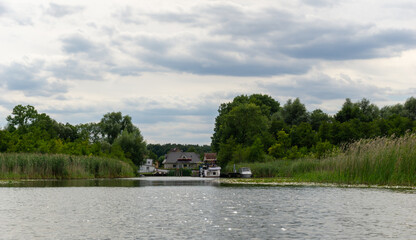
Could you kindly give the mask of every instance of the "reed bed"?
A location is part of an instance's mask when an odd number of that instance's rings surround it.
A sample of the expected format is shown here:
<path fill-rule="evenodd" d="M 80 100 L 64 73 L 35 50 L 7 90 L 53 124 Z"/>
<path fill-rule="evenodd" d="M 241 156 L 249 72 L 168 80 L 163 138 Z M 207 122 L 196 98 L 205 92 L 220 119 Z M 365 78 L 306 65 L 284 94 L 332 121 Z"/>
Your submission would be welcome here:
<path fill-rule="evenodd" d="M 64 179 L 87 178 L 105 178 L 126 177 L 130 177 L 134 176 L 133 168 L 127 163 L 115 159 L 90 156 L 55 155 L 43 154 L 21 153 L 0 153 L 0 179 Z"/>
<path fill-rule="evenodd" d="M 347 184 L 396 185 L 416 186 L 416 134 L 408 134 L 402 137 L 381 137 L 373 139 L 362 140 L 349 144 L 345 151 L 335 156 L 321 160 L 311 158 L 295 160 L 276 160 L 271 162 L 261 163 L 239 163 L 237 167 L 244 166 L 250 167 L 253 173 L 254 177 L 274 177 L 291 178 L 299 181 L 312 182 L 340 183 Z M 226 171 L 231 171 L 232 166 L 227 166 Z"/>

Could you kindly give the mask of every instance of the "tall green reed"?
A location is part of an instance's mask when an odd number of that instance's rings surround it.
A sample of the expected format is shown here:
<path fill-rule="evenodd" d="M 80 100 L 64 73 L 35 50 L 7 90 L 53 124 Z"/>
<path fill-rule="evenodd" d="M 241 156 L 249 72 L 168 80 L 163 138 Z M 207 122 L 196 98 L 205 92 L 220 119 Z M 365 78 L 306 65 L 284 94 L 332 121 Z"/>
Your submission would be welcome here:
<path fill-rule="evenodd" d="M 82 178 L 102 178 L 125 177 L 130 177 L 134 176 L 134 170 L 129 164 L 115 159 L 90 156 L 84 156 L 56 155 L 24 153 L 0 153 L 0 179 L 59 179 Z"/>
<path fill-rule="evenodd" d="M 278 160 L 262 163 L 241 163 L 237 164 L 237 168 L 243 166 L 250 167 L 253 173 L 254 177 L 288 177 L 304 181 L 327 182 L 335 183 L 358 184 L 399 185 L 416 185 L 416 134 L 408 134 L 402 137 L 380 137 L 372 139 L 363 139 L 345 146 L 343 151 L 334 156 L 328 158 L 322 159 L 307 158 L 295 160 Z M 233 171 L 230 165 L 224 170 L 227 172 Z"/>

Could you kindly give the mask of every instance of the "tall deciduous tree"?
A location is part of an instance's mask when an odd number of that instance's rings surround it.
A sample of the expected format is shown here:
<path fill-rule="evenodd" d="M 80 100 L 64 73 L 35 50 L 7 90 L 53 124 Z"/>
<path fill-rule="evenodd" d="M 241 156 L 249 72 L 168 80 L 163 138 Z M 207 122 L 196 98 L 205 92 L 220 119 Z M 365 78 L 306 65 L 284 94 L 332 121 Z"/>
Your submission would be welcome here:
<path fill-rule="evenodd" d="M 315 109 L 310 115 L 310 123 L 312 127 L 313 130 L 318 131 L 320 126 L 323 122 L 327 122 L 331 119 L 329 115 L 325 113 L 320 109 Z"/>
<path fill-rule="evenodd" d="M 102 131 L 102 135 L 106 137 L 108 142 L 112 144 L 117 137 L 121 134 L 123 130 L 127 130 L 128 132 L 132 132 L 134 128 L 134 127 L 131 121 L 131 117 L 127 115 L 128 116 L 122 116 L 121 112 L 112 112 L 104 115 L 100 122 L 101 129 Z"/>
<path fill-rule="evenodd" d="M 268 134 L 268 127 L 269 122 L 266 116 L 262 115 L 260 107 L 254 104 L 251 103 L 247 104 L 242 104 L 238 106 L 233 108 L 225 117 L 225 121 L 222 127 L 223 129 L 223 143 L 230 137 L 234 137 L 237 143 L 242 144 L 245 146 L 249 146 L 253 144 L 254 140 L 258 137 L 262 138 Z"/>
<path fill-rule="evenodd" d="M 234 98 L 232 102 L 226 103 L 221 104 L 218 110 L 218 115 L 215 120 L 215 124 L 214 133 L 211 138 L 212 140 L 211 144 L 212 150 L 218 152 L 220 148 L 220 144 L 225 142 L 226 138 L 224 138 L 224 125 L 227 121 L 226 116 L 236 107 L 243 104 L 253 104 L 260 108 L 260 114 L 270 119 L 273 114 L 279 112 L 280 108 L 280 104 L 270 96 L 261 94 L 254 94 L 249 96 L 245 95 L 241 95 Z"/>
<path fill-rule="evenodd" d="M 6 120 L 7 120 L 9 129 L 22 128 L 24 128 L 31 124 L 36 118 L 38 116 L 38 112 L 37 111 L 33 106 L 29 105 L 25 106 L 21 105 L 18 105 L 13 108 L 12 115 L 7 116 Z"/>
<path fill-rule="evenodd" d="M 114 144 L 120 146 L 124 153 L 125 157 L 126 157 L 132 160 L 134 164 L 138 166 L 142 165 L 144 160 L 144 156 L 146 153 L 146 142 L 144 141 L 142 136 L 138 128 L 135 128 L 132 132 L 124 131 L 122 133 L 115 141 Z"/>
<path fill-rule="evenodd" d="M 340 111 L 334 116 L 336 120 L 342 123 L 350 120 L 359 117 L 359 111 L 360 113 L 359 106 L 356 104 L 352 103 L 351 99 L 347 98 Z"/>
<path fill-rule="evenodd" d="M 405 117 L 407 117 L 414 121 L 416 120 L 416 98 L 412 97 L 408 98 L 410 99 L 407 99 L 404 105 L 404 113 Z"/>
<path fill-rule="evenodd" d="M 308 112 L 307 111 L 305 105 L 300 102 L 299 98 L 296 98 L 293 102 L 290 98 L 287 102 L 283 107 L 282 111 L 282 115 L 284 119 L 285 122 L 289 125 L 298 125 L 303 122 L 307 122 L 309 118 Z"/>

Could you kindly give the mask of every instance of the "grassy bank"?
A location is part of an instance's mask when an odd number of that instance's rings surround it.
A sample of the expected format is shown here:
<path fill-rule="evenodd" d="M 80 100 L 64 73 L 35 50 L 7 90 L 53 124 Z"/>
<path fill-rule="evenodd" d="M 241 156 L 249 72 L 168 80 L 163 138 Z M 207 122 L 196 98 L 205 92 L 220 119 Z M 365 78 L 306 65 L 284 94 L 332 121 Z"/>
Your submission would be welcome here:
<path fill-rule="evenodd" d="M 129 164 L 115 159 L 87 156 L 54 155 L 40 154 L 4 153 L 0 153 L 0 179 L 61 179 L 84 178 L 105 178 L 126 177 L 130 177 L 134 176 L 134 170 Z"/>
<path fill-rule="evenodd" d="M 395 185 L 416 186 L 416 134 L 410 134 L 403 137 L 397 138 L 389 138 L 385 137 L 368 140 L 363 140 L 350 144 L 346 150 L 334 157 L 323 159 L 277 160 L 272 162 L 240 164 L 236 167 L 243 166 L 251 167 L 254 177 L 283 178 L 290 178 L 296 181 L 353 184 L 390 185 Z M 228 166 L 226 171 L 230 171 L 232 166 Z"/>

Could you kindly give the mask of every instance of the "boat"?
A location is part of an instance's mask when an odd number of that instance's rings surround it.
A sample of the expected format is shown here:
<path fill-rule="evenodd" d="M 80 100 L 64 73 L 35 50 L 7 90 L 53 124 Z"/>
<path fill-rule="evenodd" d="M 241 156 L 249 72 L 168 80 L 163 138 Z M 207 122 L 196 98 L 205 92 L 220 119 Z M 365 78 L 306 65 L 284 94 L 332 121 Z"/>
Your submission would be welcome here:
<path fill-rule="evenodd" d="M 250 168 L 246 167 L 241 167 L 243 168 L 239 168 L 238 173 L 239 177 L 244 178 L 250 178 L 252 177 L 252 173 Z"/>
<path fill-rule="evenodd" d="M 205 153 L 204 156 L 204 160 L 202 165 L 200 165 L 200 169 L 199 173 L 200 177 L 216 178 L 220 177 L 221 173 L 221 167 L 220 167 L 216 165 L 217 161 L 217 154 L 215 153 Z"/>
<path fill-rule="evenodd" d="M 220 177 L 220 173 L 221 167 L 217 166 L 210 166 L 212 167 L 208 167 L 202 168 L 201 177 L 216 178 Z"/>

